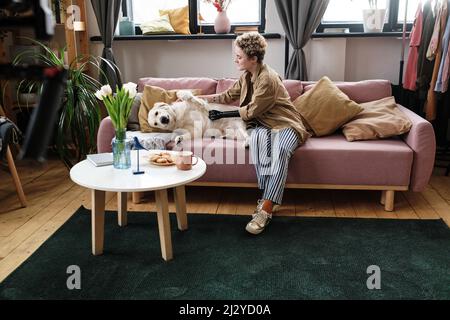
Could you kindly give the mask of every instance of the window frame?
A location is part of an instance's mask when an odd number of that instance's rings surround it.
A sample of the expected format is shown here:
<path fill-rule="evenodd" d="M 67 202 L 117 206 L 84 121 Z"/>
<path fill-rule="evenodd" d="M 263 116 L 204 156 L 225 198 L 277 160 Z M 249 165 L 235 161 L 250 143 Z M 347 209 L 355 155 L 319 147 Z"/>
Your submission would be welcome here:
<path fill-rule="evenodd" d="M 200 26 L 197 21 L 198 15 L 197 0 L 188 0 L 189 10 L 189 27 L 191 34 L 198 34 L 200 30 Z M 263 33 L 265 32 L 266 22 L 266 14 L 265 16 L 266 8 L 266 0 L 260 0 L 260 24 L 256 26 L 258 26 L 258 32 Z M 131 0 L 122 0 L 122 12 L 127 13 L 127 16 L 132 15 L 132 7 Z M 203 34 L 215 34 L 214 26 L 208 25 L 209 26 L 202 25 L 201 30 Z M 249 24 L 232 24 L 230 33 L 234 33 L 235 27 L 240 26 L 249 26 Z M 142 32 L 138 25 L 136 25 L 135 30 L 135 35 L 142 35 Z M 251 24 L 252 26 L 255 24 Z"/>
<path fill-rule="evenodd" d="M 393 32 L 403 32 L 403 22 L 399 21 L 398 17 L 399 9 L 399 0 L 390 0 L 388 9 L 389 13 L 388 20 L 384 25 L 382 33 Z M 315 32 L 316 33 L 324 34 L 324 28 L 348 28 L 350 33 L 364 33 L 364 28 L 363 23 L 322 23 L 322 20 Z M 406 23 L 406 31 L 410 32 L 414 23 Z"/>

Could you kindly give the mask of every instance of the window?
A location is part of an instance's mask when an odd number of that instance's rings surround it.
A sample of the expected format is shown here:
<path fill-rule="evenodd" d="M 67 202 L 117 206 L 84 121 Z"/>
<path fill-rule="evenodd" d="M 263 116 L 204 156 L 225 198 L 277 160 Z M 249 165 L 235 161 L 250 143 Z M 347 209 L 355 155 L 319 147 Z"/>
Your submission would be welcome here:
<path fill-rule="evenodd" d="M 362 15 L 362 10 L 370 7 L 369 6 L 368 0 L 330 0 L 330 1 L 321 23 L 317 29 L 317 32 L 323 32 L 325 28 L 349 28 L 350 32 L 363 32 Z M 420 0 L 378 0 L 378 8 L 382 9 L 386 9 L 385 25 L 382 32 L 397 32 L 402 31 L 403 22 L 405 17 L 405 6 L 408 2 L 407 13 L 407 31 L 410 31 L 411 29 Z"/>
<path fill-rule="evenodd" d="M 227 10 L 227 15 L 233 25 L 260 25 L 261 21 L 261 15 L 260 0 L 233 0 L 230 4 Z M 204 21 L 198 21 L 199 25 L 213 25 L 215 19 L 217 14 L 215 7 L 201 0 L 197 0 L 197 7 Z"/>
<path fill-rule="evenodd" d="M 420 0 L 408 0 L 407 15 L 407 21 L 408 23 L 412 23 L 414 22 L 415 16 Z M 401 0 L 399 1 L 398 14 L 397 18 L 399 22 L 399 23 L 404 21 L 405 15 L 405 6 L 407 1 L 405 0 Z"/>
<path fill-rule="evenodd" d="M 362 10 L 368 8 L 368 0 L 330 0 L 327 8 L 322 20 L 322 23 L 362 23 Z M 387 9 L 386 4 L 387 0 L 378 1 L 378 8 L 383 9 Z"/>
<path fill-rule="evenodd" d="M 200 26 L 203 33 L 214 33 L 213 27 L 217 12 L 213 5 L 206 3 L 202 0 L 124 0 L 122 3 L 122 10 L 123 16 L 128 16 L 137 26 L 146 21 L 158 18 L 160 9 L 173 9 L 189 5 L 190 25 L 190 29 L 193 34 L 198 33 Z M 227 13 L 233 27 L 238 26 L 257 26 L 260 33 L 265 31 L 265 6 L 266 0 L 232 0 L 228 8 Z M 136 28 L 136 34 L 140 34 L 140 28 Z M 198 19 L 201 14 L 202 20 Z"/>
<path fill-rule="evenodd" d="M 173 9 L 187 6 L 189 4 L 189 0 L 133 0 L 128 0 L 130 4 L 128 6 L 132 11 L 127 15 L 131 17 L 135 24 L 139 24 L 159 17 L 159 10 L 169 9 Z"/>

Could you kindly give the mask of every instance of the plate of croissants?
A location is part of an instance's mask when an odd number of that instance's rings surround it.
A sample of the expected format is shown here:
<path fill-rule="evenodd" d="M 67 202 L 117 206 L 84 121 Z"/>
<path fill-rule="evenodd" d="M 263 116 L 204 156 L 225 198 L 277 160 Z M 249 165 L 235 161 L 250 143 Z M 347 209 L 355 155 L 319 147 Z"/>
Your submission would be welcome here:
<path fill-rule="evenodd" d="M 175 161 L 171 154 L 167 152 L 161 152 L 159 153 L 153 154 L 149 156 L 149 162 L 154 165 L 161 166 L 168 166 L 175 165 Z"/>

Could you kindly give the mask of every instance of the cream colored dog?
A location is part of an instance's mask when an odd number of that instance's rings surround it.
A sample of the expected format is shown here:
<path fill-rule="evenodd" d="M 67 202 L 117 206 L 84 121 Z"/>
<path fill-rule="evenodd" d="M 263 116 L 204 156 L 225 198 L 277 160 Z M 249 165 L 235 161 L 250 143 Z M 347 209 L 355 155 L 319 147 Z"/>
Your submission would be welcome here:
<path fill-rule="evenodd" d="M 248 147 L 249 139 L 244 121 L 240 118 L 224 118 L 212 121 L 208 117 L 209 110 L 229 111 L 238 109 L 238 107 L 231 107 L 227 105 L 217 104 L 211 104 L 202 99 L 193 96 L 192 92 L 187 90 L 181 90 L 177 92 L 177 97 L 181 100 L 171 104 L 161 103 L 155 103 L 154 107 L 148 112 L 148 122 L 151 127 L 172 131 L 176 134 L 174 140 L 176 144 L 193 138 L 208 137 L 218 137 L 222 138 L 243 140 L 245 147 Z"/>

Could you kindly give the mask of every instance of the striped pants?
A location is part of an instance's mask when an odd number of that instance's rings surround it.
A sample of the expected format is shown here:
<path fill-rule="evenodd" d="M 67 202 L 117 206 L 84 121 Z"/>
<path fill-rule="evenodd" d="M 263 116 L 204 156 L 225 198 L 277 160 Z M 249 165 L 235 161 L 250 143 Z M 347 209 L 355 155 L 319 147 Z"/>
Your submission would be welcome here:
<path fill-rule="evenodd" d="M 250 153 L 256 169 L 259 189 L 263 190 L 263 199 L 267 199 L 277 204 L 281 204 L 287 176 L 289 160 L 297 147 L 299 146 L 299 138 L 295 130 L 291 128 L 287 128 L 280 130 L 273 130 L 264 126 L 257 126 L 251 133 Z"/>

